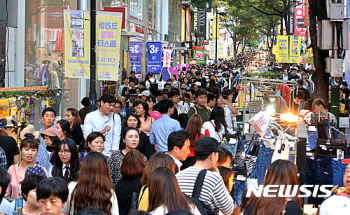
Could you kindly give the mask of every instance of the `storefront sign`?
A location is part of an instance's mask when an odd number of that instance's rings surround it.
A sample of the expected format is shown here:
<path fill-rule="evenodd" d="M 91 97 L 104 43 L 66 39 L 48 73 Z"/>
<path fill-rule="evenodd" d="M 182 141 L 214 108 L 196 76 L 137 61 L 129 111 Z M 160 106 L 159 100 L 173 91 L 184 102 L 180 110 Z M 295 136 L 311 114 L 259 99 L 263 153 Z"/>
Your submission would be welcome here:
<path fill-rule="evenodd" d="M 206 50 L 199 49 L 195 49 L 194 52 L 194 57 L 197 61 L 197 63 L 205 63 L 205 59 L 204 52 Z"/>
<path fill-rule="evenodd" d="M 196 65 L 197 64 L 197 60 L 195 59 L 191 59 L 193 58 L 189 59 L 189 64 L 192 65 Z"/>
<path fill-rule="evenodd" d="M 147 72 L 157 73 L 161 73 L 161 42 L 147 42 Z"/>
<path fill-rule="evenodd" d="M 192 19 L 192 33 L 198 33 L 200 32 L 199 27 L 200 29 L 200 22 L 199 24 L 200 17 L 200 13 L 197 8 L 194 8 Z"/>
<path fill-rule="evenodd" d="M 59 7 L 46 7 L 45 10 L 45 27 L 48 28 L 63 28 L 64 26 L 64 21 L 63 23 L 64 18 L 63 14 L 63 10 L 67 8 Z"/>
<path fill-rule="evenodd" d="M 130 41 L 129 49 L 130 57 L 130 71 L 135 71 L 136 73 L 137 74 L 141 74 L 141 70 L 142 54 L 142 42 L 136 41 Z"/>
<path fill-rule="evenodd" d="M 96 15 L 96 39 L 97 43 L 96 56 L 96 73 L 98 76 L 98 80 L 112 80 L 117 81 L 119 77 L 119 67 L 120 47 L 121 35 L 122 17 L 122 13 L 112 12 L 104 12 L 98 11 Z"/>
<path fill-rule="evenodd" d="M 70 10 L 64 10 L 64 19 L 65 57 L 65 76 L 71 78 L 90 78 L 90 37 L 87 35 L 90 35 L 90 15 L 88 11 Z"/>
<path fill-rule="evenodd" d="M 103 11 L 114 12 L 118 12 L 123 14 L 122 19 L 122 29 L 125 29 L 125 9 L 127 8 L 123 7 L 105 7 L 104 6 Z"/>
<path fill-rule="evenodd" d="M 196 33 L 196 36 L 199 37 L 206 37 L 206 11 L 204 10 L 200 10 L 199 21 L 199 33 Z"/>
<path fill-rule="evenodd" d="M 165 47 L 163 48 L 162 49 L 162 57 L 163 67 L 171 67 L 173 63 L 173 48 Z"/>

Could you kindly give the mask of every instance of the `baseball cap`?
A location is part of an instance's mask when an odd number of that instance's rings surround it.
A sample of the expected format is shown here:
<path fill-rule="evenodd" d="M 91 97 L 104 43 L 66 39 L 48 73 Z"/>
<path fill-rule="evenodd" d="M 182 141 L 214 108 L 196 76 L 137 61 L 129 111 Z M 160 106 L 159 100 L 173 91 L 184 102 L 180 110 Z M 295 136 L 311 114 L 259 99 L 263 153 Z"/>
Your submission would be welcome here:
<path fill-rule="evenodd" d="M 210 137 L 202 137 L 197 140 L 195 145 L 194 152 L 195 154 L 208 155 L 209 155 L 214 152 L 217 152 L 221 154 L 224 154 L 224 152 L 220 149 L 218 141 L 214 138 Z"/>
<path fill-rule="evenodd" d="M 137 96 L 138 95 L 135 89 L 130 89 L 129 91 L 129 95 L 132 96 Z"/>
<path fill-rule="evenodd" d="M 163 89 L 161 90 L 159 95 L 168 94 L 170 91 L 167 89 Z"/>
<path fill-rule="evenodd" d="M 55 128 L 48 128 L 48 129 L 41 133 L 41 135 L 44 139 L 45 138 L 44 135 L 49 136 L 57 136 L 60 140 L 60 134 L 58 132 Z"/>
<path fill-rule="evenodd" d="M 195 85 L 200 86 L 201 86 L 201 83 L 197 81 L 196 83 L 195 81 Z"/>
<path fill-rule="evenodd" d="M 139 93 L 139 96 L 148 96 L 146 97 L 150 96 L 150 92 L 147 90 L 143 91 L 140 95 Z"/>

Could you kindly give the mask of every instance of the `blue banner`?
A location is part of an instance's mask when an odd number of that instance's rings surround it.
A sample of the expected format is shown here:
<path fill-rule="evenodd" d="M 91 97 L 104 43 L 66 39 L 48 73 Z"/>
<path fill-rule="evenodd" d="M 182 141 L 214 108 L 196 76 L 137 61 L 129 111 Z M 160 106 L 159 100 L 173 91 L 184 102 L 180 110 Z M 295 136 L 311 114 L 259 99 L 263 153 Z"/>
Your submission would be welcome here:
<path fill-rule="evenodd" d="M 130 41 L 130 47 L 129 45 L 130 51 L 130 71 L 135 71 L 137 75 L 138 74 L 141 74 L 141 70 L 142 52 L 142 42 L 136 41 Z"/>
<path fill-rule="evenodd" d="M 147 42 L 147 72 L 157 73 L 161 73 L 161 57 L 162 53 L 161 46 L 161 42 Z"/>

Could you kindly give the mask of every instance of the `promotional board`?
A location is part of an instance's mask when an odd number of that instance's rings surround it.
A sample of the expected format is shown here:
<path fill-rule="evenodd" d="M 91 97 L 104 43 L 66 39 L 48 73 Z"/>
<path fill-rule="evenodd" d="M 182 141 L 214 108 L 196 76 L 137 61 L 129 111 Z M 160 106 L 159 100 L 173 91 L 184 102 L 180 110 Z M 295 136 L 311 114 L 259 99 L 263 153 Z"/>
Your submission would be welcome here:
<path fill-rule="evenodd" d="M 147 72 L 157 73 L 161 73 L 161 42 L 147 42 Z"/>
<path fill-rule="evenodd" d="M 141 70 L 142 54 L 142 42 L 138 41 L 130 41 L 129 47 L 130 63 L 130 71 L 135 71 L 136 75 L 137 75 L 141 74 Z"/>

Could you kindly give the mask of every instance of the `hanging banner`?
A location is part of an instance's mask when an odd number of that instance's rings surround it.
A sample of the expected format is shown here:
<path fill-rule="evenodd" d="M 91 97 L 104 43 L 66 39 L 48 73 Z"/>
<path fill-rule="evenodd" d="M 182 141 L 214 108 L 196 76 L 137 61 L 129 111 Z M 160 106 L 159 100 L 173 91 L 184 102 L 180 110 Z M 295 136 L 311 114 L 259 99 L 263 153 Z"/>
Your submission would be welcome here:
<path fill-rule="evenodd" d="M 187 63 L 185 64 L 178 64 L 178 69 L 183 71 L 183 72 L 187 73 L 189 66 Z M 183 68 L 185 68 L 185 72 L 184 69 Z"/>
<path fill-rule="evenodd" d="M 209 59 L 214 59 L 215 57 L 215 42 L 214 41 L 210 41 L 209 48 Z"/>
<path fill-rule="evenodd" d="M 288 41 L 288 36 L 277 35 L 278 45 L 278 53 L 277 62 L 280 63 L 286 63 L 290 62 L 288 60 L 289 51 L 288 46 L 289 46 Z"/>
<path fill-rule="evenodd" d="M 90 78 L 90 37 L 87 35 L 90 35 L 90 16 L 88 11 L 72 10 L 64 10 L 64 18 L 65 58 L 65 77 L 74 78 Z"/>
<path fill-rule="evenodd" d="M 205 61 L 204 54 L 205 50 L 201 50 L 198 49 L 194 50 L 194 57 L 197 61 L 197 63 L 205 63 Z"/>
<path fill-rule="evenodd" d="M 178 77 L 177 67 L 163 67 L 162 70 L 162 79 L 164 82 L 168 82 L 166 81 L 172 77 L 170 76 L 175 74 L 176 76 L 176 80 Z"/>
<path fill-rule="evenodd" d="M 207 24 L 206 10 L 202 9 L 201 9 L 199 13 L 199 33 L 196 34 L 196 37 L 205 37 L 203 38 L 207 39 L 206 36 L 207 36 L 206 31 L 206 22 Z"/>
<path fill-rule="evenodd" d="M 147 72 L 157 73 L 161 73 L 161 42 L 147 42 Z"/>
<path fill-rule="evenodd" d="M 218 16 L 214 15 L 213 18 L 213 39 L 216 40 L 214 39 L 219 39 L 219 35 L 220 23 L 219 24 L 220 20 L 219 15 Z"/>
<path fill-rule="evenodd" d="M 162 66 L 165 67 L 171 67 L 173 63 L 173 48 L 165 47 L 163 48 L 162 49 L 162 62 L 163 62 Z"/>
<path fill-rule="evenodd" d="M 309 6 L 308 1 L 305 1 L 304 4 L 304 24 L 305 26 L 309 26 Z"/>
<path fill-rule="evenodd" d="M 300 63 L 300 55 L 301 37 L 299 36 L 290 36 L 290 44 L 289 48 L 290 54 L 289 63 Z"/>
<path fill-rule="evenodd" d="M 217 44 L 218 48 L 217 46 L 217 55 L 218 59 L 223 58 L 224 58 L 224 41 L 218 41 Z"/>
<path fill-rule="evenodd" d="M 130 71 L 135 71 L 136 75 L 136 76 L 141 74 L 141 70 L 142 54 L 142 42 L 136 41 L 130 41 L 129 47 L 130 63 Z"/>
<path fill-rule="evenodd" d="M 176 75 L 176 79 L 178 79 L 178 68 L 176 67 L 169 67 L 169 71 L 170 75 Z"/>
<path fill-rule="evenodd" d="M 121 33 L 122 22 L 122 18 L 123 14 L 116 12 L 106 12 L 96 11 L 96 39 L 97 43 L 96 56 L 96 73 L 98 76 L 98 80 L 112 80 L 117 81 L 119 77 L 119 64 Z"/>

